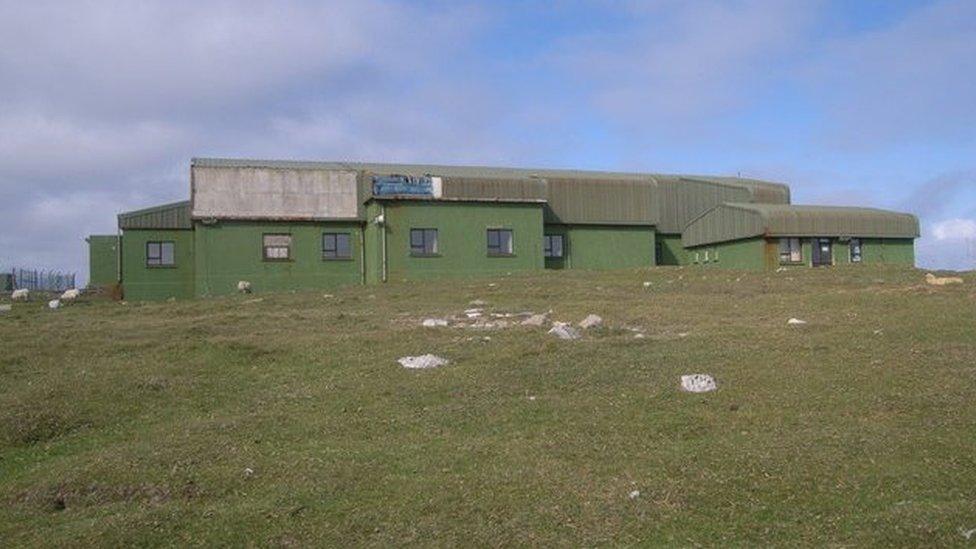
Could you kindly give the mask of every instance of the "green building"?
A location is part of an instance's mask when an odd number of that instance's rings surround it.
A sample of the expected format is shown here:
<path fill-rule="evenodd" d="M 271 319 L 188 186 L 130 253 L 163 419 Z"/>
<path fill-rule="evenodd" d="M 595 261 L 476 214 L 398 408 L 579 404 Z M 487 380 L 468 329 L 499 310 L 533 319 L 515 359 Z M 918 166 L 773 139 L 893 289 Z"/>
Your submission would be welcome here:
<path fill-rule="evenodd" d="M 124 213 L 117 218 L 121 237 L 90 236 L 92 284 L 121 279 L 126 299 L 139 300 L 198 297 L 235 293 L 243 281 L 255 292 L 301 289 L 328 289 L 343 285 L 510 273 L 546 269 L 608 269 L 680 265 L 770 270 L 783 266 L 886 262 L 913 264 L 918 222 L 913 216 L 879 210 L 791 206 L 789 188 L 783 184 L 736 178 L 562 170 L 353 163 L 193 159 L 190 172 L 190 200 Z"/>
<path fill-rule="evenodd" d="M 86 238 L 89 249 L 89 279 L 88 284 L 89 288 L 102 287 L 109 287 L 119 282 L 121 267 L 119 262 L 120 256 L 120 239 L 118 235 L 92 235 Z"/>

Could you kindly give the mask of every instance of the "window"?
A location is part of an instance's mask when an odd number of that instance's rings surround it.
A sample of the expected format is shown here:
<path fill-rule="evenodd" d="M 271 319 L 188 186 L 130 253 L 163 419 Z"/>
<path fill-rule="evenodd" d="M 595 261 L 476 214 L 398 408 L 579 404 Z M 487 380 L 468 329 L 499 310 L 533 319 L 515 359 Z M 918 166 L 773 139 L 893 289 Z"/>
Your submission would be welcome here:
<path fill-rule="evenodd" d="M 152 241 L 146 243 L 146 265 L 152 267 L 175 266 L 175 243 L 172 241 Z"/>
<path fill-rule="evenodd" d="M 802 262 L 802 250 L 800 238 L 781 238 L 779 241 L 779 255 L 781 263 L 798 263 Z"/>
<path fill-rule="evenodd" d="M 487 252 L 489 256 L 505 256 L 513 254 L 513 231 L 508 229 L 488 229 L 487 234 Z"/>
<path fill-rule="evenodd" d="M 288 261 L 291 257 L 290 251 L 293 237 L 289 234 L 263 234 L 263 259 L 269 261 Z"/>
<path fill-rule="evenodd" d="M 563 235 L 544 235 L 544 257 L 549 258 L 563 258 Z"/>
<path fill-rule="evenodd" d="M 853 263 L 860 263 L 862 260 L 862 244 L 861 239 L 857 238 L 852 238 L 850 241 L 850 261 Z"/>
<path fill-rule="evenodd" d="M 438 254 L 438 229 L 410 229 L 410 247 L 411 255 L 418 256 L 433 256 Z"/>
<path fill-rule="evenodd" d="M 351 259 L 352 254 L 350 237 L 350 233 L 324 233 L 322 239 L 322 253 L 323 259 Z"/>

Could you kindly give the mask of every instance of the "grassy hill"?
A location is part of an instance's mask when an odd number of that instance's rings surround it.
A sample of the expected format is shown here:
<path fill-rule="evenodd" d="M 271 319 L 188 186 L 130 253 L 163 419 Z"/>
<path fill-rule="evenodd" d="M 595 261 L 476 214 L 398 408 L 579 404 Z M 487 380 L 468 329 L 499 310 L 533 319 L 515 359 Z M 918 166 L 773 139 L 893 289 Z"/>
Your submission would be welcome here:
<path fill-rule="evenodd" d="M 676 545 L 973 545 L 963 534 L 976 526 L 976 276 L 966 275 L 966 284 L 939 288 L 924 285 L 922 272 L 904 269 L 854 268 L 762 274 L 665 268 L 607 273 L 570 272 L 342 289 L 329 298 L 320 293 L 239 296 L 223 299 L 148 304 L 83 301 L 54 312 L 41 303 L 18 304 L 0 318 L 0 542 L 4 545 L 515 545 L 671 544 Z M 552 319 L 576 322 L 593 312 L 607 323 L 576 341 L 557 340 L 542 328 L 423 328 L 423 318 L 459 315 L 473 299 L 486 301 L 486 314 L 553 310 Z M 720 388 L 711 394 L 681 393 L 680 374 L 712 373 Z M 436 370 L 403 370 L 395 359 L 430 352 L 452 361 Z M 803 327 L 786 326 L 792 316 L 808 321 Z"/>

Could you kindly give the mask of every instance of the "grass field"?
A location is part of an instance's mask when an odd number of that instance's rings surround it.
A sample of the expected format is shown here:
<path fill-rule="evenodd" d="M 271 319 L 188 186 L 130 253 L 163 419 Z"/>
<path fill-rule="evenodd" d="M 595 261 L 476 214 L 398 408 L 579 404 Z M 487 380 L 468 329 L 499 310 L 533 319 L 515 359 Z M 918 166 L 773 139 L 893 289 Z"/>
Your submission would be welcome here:
<path fill-rule="evenodd" d="M 663 268 L 608 273 L 552 272 L 529 276 L 348 288 L 336 292 L 241 296 L 223 299 L 144 304 L 90 300 L 51 312 L 41 303 L 18 304 L 0 318 L 0 546 L 137 545 L 680 545 L 976 545 L 976 477 L 976 276 L 967 273 L 965 285 L 926 287 L 922 271 L 859 267 L 762 274 Z M 576 341 L 557 340 L 540 328 L 420 328 L 422 318 L 457 314 L 480 298 L 489 312 L 553 311 L 552 319 L 577 322 L 590 312 L 601 315 L 607 323 Z M 702 395 L 679 391 L 680 374 L 712 373 L 720 390 Z M 452 360 L 436 370 L 403 370 L 395 359 L 430 352 Z M 809 321 L 804 327 L 786 326 L 790 316 Z"/>

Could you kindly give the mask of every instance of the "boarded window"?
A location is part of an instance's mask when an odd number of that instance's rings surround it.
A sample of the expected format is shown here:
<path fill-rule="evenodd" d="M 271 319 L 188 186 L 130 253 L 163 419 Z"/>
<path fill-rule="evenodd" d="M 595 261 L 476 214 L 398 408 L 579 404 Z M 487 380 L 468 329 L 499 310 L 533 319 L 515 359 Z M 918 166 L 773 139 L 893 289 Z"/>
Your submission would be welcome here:
<path fill-rule="evenodd" d="M 850 239 L 850 261 L 853 263 L 858 263 L 862 261 L 862 244 L 861 239 L 855 238 Z"/>
<path fill-rule="evenodd" d="M 509 229 L 488 229 L 487 234 L 487 252 L 489 256 L 504 256 L 513 254 L 513 231 Z"/>
<path fill-rule="evenodd" d="M 324 233 L 322 240 L 322 251 L 323 259 L 351 259 L 352 254 L 351 249 L 351 239 L 349 233 Z"/>
<path fill-rule="evenodd" d="M 411 255 L 420 256 L 430 256 L 438 254 L 438 229 L 410 229 L 410 247 Z"/>
<path fill-rule="evenodd" d="M 152 241 L 146 243 L 146 266 L 175 266 L 175 243 L 172 241 Z"/>
<path fill-rule="evenodd" d="M 802 254 L 802 248 L 800 238 L 781 238 L 779 241 L 779 255 L 781 263 L 799 263 L 803 261 Z"/>
<path fill-rule="evenodd" d="M 293 237 L 289 234 L 263 234 L 263 259 L 271 261 L 285 261 L 290 259 L 291 255 L 290 251 Z"/>
<path fill-rule="evenodd" d="M 563 258 L 563 235 L 544 235 L 544 257 L 549 258 Z"/>

